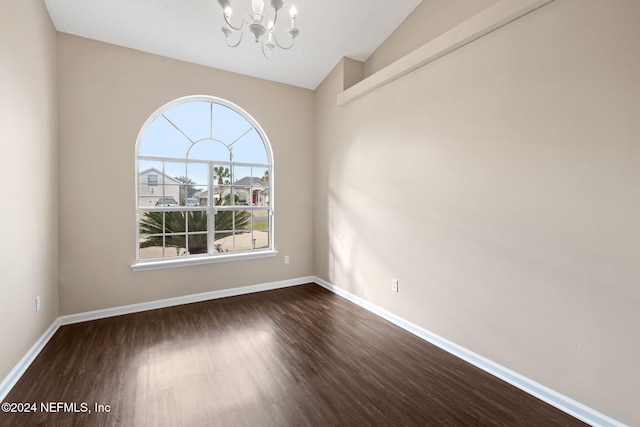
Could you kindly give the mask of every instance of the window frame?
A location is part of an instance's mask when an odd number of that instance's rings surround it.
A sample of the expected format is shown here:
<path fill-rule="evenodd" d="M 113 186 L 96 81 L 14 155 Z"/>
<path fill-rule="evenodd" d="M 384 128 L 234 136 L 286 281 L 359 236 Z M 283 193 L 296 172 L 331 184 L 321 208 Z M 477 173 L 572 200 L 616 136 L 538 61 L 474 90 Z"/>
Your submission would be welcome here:
<path fill-rule="evenodd" d="M 206 95 L 195 95 L 178 98 L 162 106 L 149 116 L 141 128 L 136 140 L 135 151 L 135 229 L 136 261 L 131 267 L 133 271 L 138 271 L 241 260 L 276 256 L 274 233 L 275 226 L 274 221 L 275 202 L 274 179 L 274 164 L 272 148 L 268 137 L 258 122 L 242 108 L 225 99 Z M 258 134 L 263 144 L 267 158 L 267 164 L 215 159 L 217 160 L 189 159 L 190 147 L 183 158 L 148 155 L 140 155 L 140 146 L 147 130 L 155 120 L 174 107 L 190 102 L 204 102 L 217 104 L 228 108 L 245 119 Z M 140 259 L 140 215 L 146 212 L 171 212 L 173 211 L 187 212 L 204 211 L 209 219 L 206 233 L 208 242 L 207 253 L 165 258 L 166 246 L 163 246 L 163 258 Z M 144 207 L 140 205 L 140 160 L 146 161 L 173 162 L 188 164 L 206 164 L 208 169 L 207 176 L 207 206 L 178 206 Z M 216 252 L 214 241 L 216 231 L 213 225 L 215 213 L 222 211 L 256 211 L 267 210 L 268 248 L 241 250 L 229 252 Z M 259 168 L 268 170 L 268 205 L 236 205 L 234 200 L 230 205 L 219 205 L 215 203 L 214 191 L 217 186 L 214 182 L 213 166 L 233 168 Z M 230 194 L 236 193 L 235 181 L 229 184 Z M 250 200 L 254 185 L 250 183 L 248 200 Z M 185 237 L 188 246 L 189 231 L 185 229 Z M 214 119 L 211 115 L 209 126 L 213 128 Z M 252 169 L 251 180 L 255 178 Z M 158 186 L 160 186 L 160 176 L 158 176 Z M 250 232 L 256 231 L 252 225 Z M 192 140 L 192 147 L 196 144 Z"/>

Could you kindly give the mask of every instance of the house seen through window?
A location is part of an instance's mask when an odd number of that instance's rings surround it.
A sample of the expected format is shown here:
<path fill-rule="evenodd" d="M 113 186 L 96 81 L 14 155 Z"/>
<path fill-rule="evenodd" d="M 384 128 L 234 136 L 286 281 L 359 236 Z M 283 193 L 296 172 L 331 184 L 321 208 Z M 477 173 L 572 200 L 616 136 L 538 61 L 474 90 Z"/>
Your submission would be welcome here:
<path fill-rule="evenodd" d="M 273 216 L 272 155 L 268 139 L 257 122 L 241 109 L 230 102 L 218 98 L 198 96 L 182 98 L 167 104 L 151 116 L 143 126 L 137 141 L 137 263 L 188 259 L 213 259 L 235 254 L 252 254 L 273 250 Z"/>

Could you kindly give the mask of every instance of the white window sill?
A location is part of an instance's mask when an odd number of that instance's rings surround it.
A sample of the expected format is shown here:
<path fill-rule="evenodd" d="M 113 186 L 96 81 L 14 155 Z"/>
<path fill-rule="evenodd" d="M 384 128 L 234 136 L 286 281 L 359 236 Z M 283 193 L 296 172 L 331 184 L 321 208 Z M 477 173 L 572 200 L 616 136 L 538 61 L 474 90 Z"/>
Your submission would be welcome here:
<path fill-rule="evenodd" d="M 209 256 L 181 258 L 176 258 L 165 260 L 140 261 L 130 267 L 134 271 L 142 271 L 198 265 L 205 264 L 225 262 L 241 260 L 273 257 L 277 255 L 279 251 L 271 250 L 255 251 L 248 252 Z"/>

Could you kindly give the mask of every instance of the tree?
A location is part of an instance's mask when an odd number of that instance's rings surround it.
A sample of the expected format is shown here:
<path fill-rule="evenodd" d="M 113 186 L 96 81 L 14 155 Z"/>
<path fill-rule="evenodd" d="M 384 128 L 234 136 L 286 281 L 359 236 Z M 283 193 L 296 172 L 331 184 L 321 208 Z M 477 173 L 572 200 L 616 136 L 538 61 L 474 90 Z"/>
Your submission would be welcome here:
<path fill-rule="evenodd" d="M 188 220 L 190 231 L 207 231 L 207 211 L 154 211 L 144 213 L 140 221 L 140 235 L 156 235 L 145 238 L 140 244 L 140 248 L 159 247 L 174 247 L 179 255 L 181 249 L 187 250 L 186 232 Z M 218 240 L 233 234 L 233 230 L 239 230 L 244 228 L 250 223 L 251 215 L 248 211 L 219 211 L 215 214 L 214 223 L 215 239 Z M 208 252 L 207 234 L 189 234 L 188 238 L 189 254 L 200 254 Z M 216 206 L 229 205 L 230 200 L 229 195 L 217 201 Z M 168 235 L 162 236 L 163 231 L 176 235 Z M 235 212 L 235 229 L 233 222 Z"/>
<path fill-rule="evenodd" d="M 262 180 L 268 183 L 269 181 L 269 172 L 270 171 L 266 170 L 263 175 Z"/>
<path fill-rule="evenodd" d="M 218 181 L 219 201 L 222 197 L 222 193 L 223 189 L 224 178 L 228 178 L 231 176 L 230 171 L 228 167 L 218 166 L 217 166 L 213 168 L 214 177 L 217 177 Z"/>
<path fill-rule="evenodd" d="M 183 205 L 186 198 L 190 198 L 192 198 L 198 190 L 193 184 L 195 183 L 191 179 L 184 176 L 178 176 L 174 178 L 183 184 L 187 184 L 184 186 L 180 186 L 180 199 Z M 185 187 L 186 189 L 186 197 L 185 196 Z"/>

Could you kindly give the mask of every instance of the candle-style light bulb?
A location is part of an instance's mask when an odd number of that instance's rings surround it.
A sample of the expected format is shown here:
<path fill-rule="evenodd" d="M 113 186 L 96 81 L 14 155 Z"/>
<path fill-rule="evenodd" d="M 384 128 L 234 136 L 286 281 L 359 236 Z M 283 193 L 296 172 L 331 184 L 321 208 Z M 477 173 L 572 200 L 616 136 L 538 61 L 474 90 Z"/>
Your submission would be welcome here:
<path fill-rule="evenodd" d="M 255 16 L 256 15 L 262 15 L 264 10 L 264 0 L 252 0 L 252 8 Z"/>
<path fill-rule="evenodd" d="M 291 23 L 291 27 L 294 28 L 295 28 L 295 19 L 297 15 L 297 9 L 294 4 L 290 9 Z"/>
<path fill-rule="evenodd" d="M 268 42 L 272 42 L 273 40 L 273 31 L 274 23 L 273 21 L 269 21 L 267 25 L 268 33 Z"/>

